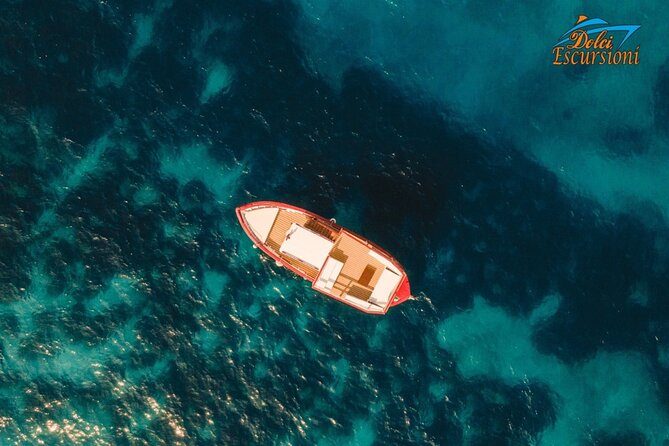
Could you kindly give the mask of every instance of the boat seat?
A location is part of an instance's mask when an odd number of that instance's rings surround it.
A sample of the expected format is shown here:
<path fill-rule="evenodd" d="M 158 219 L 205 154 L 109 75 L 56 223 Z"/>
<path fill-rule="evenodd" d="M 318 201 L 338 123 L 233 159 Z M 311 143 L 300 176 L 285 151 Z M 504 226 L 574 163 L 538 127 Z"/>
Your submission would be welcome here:
<path fill-rule="evenodd" d="M 347 301 L 354 305 L 355 307 L 369 311 L 369 312 L 380 313 L 383 311 L 383 307 L 382 307 L 375 303 L 364 300 L 349 294 L 344 294 L 343 298 Z"/>
<path fill-rule="evenodd" d="M 350 287 L 347 294 L 349 295 L 366 301 L 371 297 L 372 291 L 370 288 L 358 285 L 354 283 Z"/>
<path fill-rule="evenodd" d="M 314 219 L 309 219 L 304 225 L 304 227 L 329 239 L 333 241 L 332 230 L 322 224 Z"/>
<path fill-rule="evenodd" d="M 335 247 L 331 252 L 330 255 L 331 257 L 344 263 L 348 260 L 348 256 L 340 249 L 336 246 Z"/>
<path fill-rule="evenodd" d="M 391 298 L 393 293 L 399 284 L 401 277 L 393 271 L 387 268 L 382 273 L 369 299 L 370 302 L 380 306 L 384 308 Z"/>
<path fill-rule="evenodd" d="M 331 257 L 329 257 L 326 261 L 323 267 L 316 283 L 316 287 L 321 289 L 330 290 L 332 289 L 344 265 L 344 263 L 337 260 Z"/>

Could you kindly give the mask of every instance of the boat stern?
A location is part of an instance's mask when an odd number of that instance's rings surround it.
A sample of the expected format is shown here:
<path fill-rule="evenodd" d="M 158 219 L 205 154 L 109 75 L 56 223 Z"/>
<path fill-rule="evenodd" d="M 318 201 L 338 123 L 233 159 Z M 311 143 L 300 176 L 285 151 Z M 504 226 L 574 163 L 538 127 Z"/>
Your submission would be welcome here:
<path fill-rule="evenodd" d="M 395 294 L 395 295 L 390 304 L 390 306 L 395 306 L 400 304 L 410 299 L 411 297 L 410 283 L 409 282 L 408 276 L 405 275 L 403 280 L 400 284 Z"/>

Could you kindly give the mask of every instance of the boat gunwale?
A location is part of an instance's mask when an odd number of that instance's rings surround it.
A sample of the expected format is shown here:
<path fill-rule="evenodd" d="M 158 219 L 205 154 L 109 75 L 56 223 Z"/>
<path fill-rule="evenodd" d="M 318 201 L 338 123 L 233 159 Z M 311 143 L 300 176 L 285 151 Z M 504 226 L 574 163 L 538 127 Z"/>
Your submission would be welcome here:
<path fill-rule="evenodd" d="M 270 201 L 256 201 L 237 207 L 236 210 L 237 217 L 244 231 L 257 247 L 277 262 L 299 276 L 311 282 L 311 288 L 317 292 L 339 301 L 368 314 L 386 314 L 390 307 L 398 304 L 402 302 L 393 302 L 398 291 L 404 283 L 408 281 L 408 276 L 400 263 L 391 255 L 385 250 L 369 240 L 359 235 L 336 223 L 334 223 L 340 230 L 340 234 L 345 233 L 382 255 L 401 273 L 401 278 L 397 285 L 394 289 L 385 307 L 378 307 L 382 310 L 376 311 L 372 311 L 359 307 L 343 298 L 337 296 L 315 288 L 318 275 L 313 280 L 302 271 L 290 264 L 286 262 L 276 253 L 268 247 L 265 243 L 260 241 L 250 228 L 242 214 L 247 211 L 253 208 L 271 207 L 300 212 L 308 216 L 327 223 L 332 224 L 333 222 L 319 215 L 305 209 L 282 202 Z"/>

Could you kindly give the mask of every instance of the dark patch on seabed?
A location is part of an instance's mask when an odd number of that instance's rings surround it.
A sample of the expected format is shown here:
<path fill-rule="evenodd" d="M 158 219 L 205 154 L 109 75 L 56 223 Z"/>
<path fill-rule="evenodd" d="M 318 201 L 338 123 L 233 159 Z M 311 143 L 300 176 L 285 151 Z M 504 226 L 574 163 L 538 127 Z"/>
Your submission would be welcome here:
<path fill-rule="evenodd" d="M 0 98 L 0 433 L 3 443 L 192 444 L 340 443 L 527 444 L 560 437 L 563 412 L 588 412 L 589 399 L 570 398 L 595 381 L 606 383 L 607 353 L 631 352 L 644 359 L 648 376 L 620 375 L 633 381 L 647 379 L 658 403 L 645 408 L 622 402 L 626 412 L 571 429 L 582 444 L 662 444 L 664 429 L 669 391 L 668 232 L 663 224 L 651 226 L 630 215 L 615 215 L 563 189 L 555 177 L 508 146 L 481 139 L 452 110 L 390 83 L 373 67 L 352 67 L 337 90 L 307 69 L 294 24 L 300 10 L 288 2 L 240 1 L 173 1 L 147 8 L 130 2 L 100 3 L 17 1 L 0 5 Z M 309 287 L 260 259 L 236 224 L 233 207 L 255 199 L 280 199 L 329 216 L 339 212 L 351 218 L 350 225 L 392 251 L 406 266 L 419 299 L 392 310 L 385 318 L 372 318 L 314 295 Z M 457 346 L 443 336 L 456 321 L 450 317 L 471 306 L 470 316 L 490 314 L 476 326 L 496 322 L 510 330 L 527 325 L 531 351 L 537 372 L 515 382 L 502 373 L 467 373 Z M 658 86 L 660 113 L 668 95 Z M 615 138 L 637 139 L 632 128 Z M 593 410 L 605 410 L 607 402 L 594 401 Z"/>

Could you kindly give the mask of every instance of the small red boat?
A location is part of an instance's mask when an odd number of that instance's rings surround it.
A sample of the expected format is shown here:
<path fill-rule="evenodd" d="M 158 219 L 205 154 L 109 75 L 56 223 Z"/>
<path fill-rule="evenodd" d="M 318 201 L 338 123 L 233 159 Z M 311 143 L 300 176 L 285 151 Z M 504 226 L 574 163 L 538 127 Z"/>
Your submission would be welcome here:
<path fill-rule="evenodd" d="M 237 216 L 241 225 L 254 244 L 275 260 L 278 265 L 283 266 L 312 283 L 312 289 L 367 313 L 384 315 L 390 307 L 406 301 L 411 297 L 409 280 L 404 269 L 393 257 L 379 247 L 360 236 L 327 219 L 300 208 L 279 202 L 261 201 L 247 204 L 236 209 Z"/>

